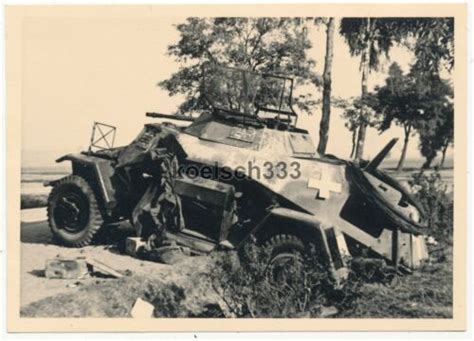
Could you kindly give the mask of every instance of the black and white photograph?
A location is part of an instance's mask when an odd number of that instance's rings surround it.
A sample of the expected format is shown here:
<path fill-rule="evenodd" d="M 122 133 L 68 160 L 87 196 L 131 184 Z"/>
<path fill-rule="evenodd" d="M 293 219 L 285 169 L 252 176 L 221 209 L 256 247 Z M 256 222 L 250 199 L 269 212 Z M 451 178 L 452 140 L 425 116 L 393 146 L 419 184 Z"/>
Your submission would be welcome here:
<path fill-rule="evenodd" d="M 206 330 L 226 329 L 226 323 L 267 323 L 280 318 L 289 329 L 359 329 L 356 324 L 377 319 L 381 325 L 367 323 L 365 329 L 383 329 L 384 320 L 401 329 L 463 329 L 465 320 L 466 178 L 466 77 L 466 43 L 458 25 L 466 21 L 466 8 L 463 4 L 400 8 L 390 13 L 391 5 L 371 8 L 304 5 L 252 8 L 177 6 L 50 6 L 6 7 L 7 58 L 8 130 L 8 149 L 9 209 L 18 208 L 8 221 L 9 269 L 17 284 L 9 286 L 9 298 L 14 304 L 14 329 L 53 330 L 68 331 L 66 323 L 72 317 L 78 331 L 84 318 L 100 318 L 108 321 L 85 330 L 113 329 L 114 319 L 121 318 L 114 330 L 127 330 L 133 321 L 145 321 L 151 331 L 167 330 L 163 319 L 188 330 L 188 322 Z M 306 321 L 309 327 L 290 324 Z"/>

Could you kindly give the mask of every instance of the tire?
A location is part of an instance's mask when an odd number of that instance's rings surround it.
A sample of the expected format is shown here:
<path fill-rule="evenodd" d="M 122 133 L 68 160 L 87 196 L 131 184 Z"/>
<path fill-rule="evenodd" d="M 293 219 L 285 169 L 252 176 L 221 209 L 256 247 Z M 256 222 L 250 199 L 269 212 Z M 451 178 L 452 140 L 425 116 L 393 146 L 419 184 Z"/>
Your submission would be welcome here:
<path fill-rule="evenodd" d="M 49 225 L 53 234 L 62 244 L 72 247 L 83 247 L 91 244 L 94 238 L 104 222 L 103 216 L 99 207 L 97 198 L 93 190 L 87 181 L 82 177 L 75 175 L 70 175 L 60 180 L 53 188 L 49 196 L 48 201 L 47 212 Z"/>
<path fill-rule="evenodd" d="M 278 273 L 282 270 L 289 261 L 300 260 L 305 252 L 305 246 L 301 239 L 293 235 L 285 234 L 279 234 L 272 237 L 266 244 L 266 246 L 271 248 L 271 258 L 269 264 L 269 269 L 273 277 L 278 277 Z"/>

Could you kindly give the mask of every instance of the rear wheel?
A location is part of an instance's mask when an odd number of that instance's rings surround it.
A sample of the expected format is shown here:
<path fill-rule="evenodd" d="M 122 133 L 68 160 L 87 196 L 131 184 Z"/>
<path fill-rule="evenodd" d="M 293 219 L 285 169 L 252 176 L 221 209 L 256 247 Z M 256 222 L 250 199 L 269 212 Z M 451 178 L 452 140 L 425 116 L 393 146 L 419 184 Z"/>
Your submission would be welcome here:
<path fill-rule="evenodd" d="M 76 175 L 72 175 L 62 179 L 55 185 L 50 194 L 48 200 L 48 221 L 53 234 L 59 241 L 68 246 L 77 247 L 82 247 L 88 245 L 92 242 L 94 237 L 103 224 L 104 220 L 101 212 L 94 192 L 88 182 L 82 177 Z"/>
<path fill-rule="evenodd" d="M 272 237 L 266 244 L 267 246 L 271 248 L 271 257 L 269 267 L 270 272 L 274 278 L 279 278 L 288 266 L 294 265 L 294 263 L 302 261 L 302 259 L 305 249 L 304 244 L 301 239 L 293 235 L 285 234 L 279 234 Z"/>

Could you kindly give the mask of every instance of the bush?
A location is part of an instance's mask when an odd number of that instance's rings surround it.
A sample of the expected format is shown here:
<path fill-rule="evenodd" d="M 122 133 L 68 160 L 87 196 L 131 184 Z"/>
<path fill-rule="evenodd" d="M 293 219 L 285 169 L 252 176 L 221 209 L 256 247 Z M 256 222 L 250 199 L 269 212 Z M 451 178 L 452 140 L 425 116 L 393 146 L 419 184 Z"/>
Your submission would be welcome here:
<path fill-rule="evenodd" d="M 187 317 L 188 312 L 183 306 L 182 302 L 185 300 L 186 296 L 183 288 L 174 284 L 164 285 L 161 287 L 155 285 L 149 284 L 144 294 L 145 300 L 151 303 L 155 308 L 154 313 L 154 317 Z"/>
<path fill-rule="evenodd" d="M 325 306 L 334 306 L 338 309 L 346 309 L 356 300 L 358 288 L 356 282 L 350 280 L 342 286 L 336 288 L 336 284 L 328 272 L 328 268 L 314 250 L 302 259 L 295 258 L 276 274 L 270 264 L 271 252 L 269 247 L 258 246 L 254 240 L 244 245 L 239 256 L 228 252 L 219 255 L 215 268 L 211 275 L 211 282 L 213 287 L 225 303 L 232 314 L 237 317 L 315 317 L 320 315 Z"/>
<path fill-rule="evenodd" d="M 428 174 L 423 171 L 413 174 L 409 183 L 416 199 L 422 207 L 425 213 L 430 231 L 429 233 L 438 239 L 452 244 L 453 214 L 453 201 L 452 196 L 448 194 L 448 186 L 442 179 L 438 169 L 436 169 Z"/>

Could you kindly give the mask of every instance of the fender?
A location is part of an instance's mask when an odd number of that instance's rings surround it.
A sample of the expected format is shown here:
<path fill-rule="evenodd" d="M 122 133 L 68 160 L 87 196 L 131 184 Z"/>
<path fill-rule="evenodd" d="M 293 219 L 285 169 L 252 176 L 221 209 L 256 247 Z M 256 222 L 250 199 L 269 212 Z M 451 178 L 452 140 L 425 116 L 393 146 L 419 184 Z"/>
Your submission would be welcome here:
<path fill-rule="evenodd" d="M 89 181 L 93 181 L 92 185 L 97 185 L 99 198 L 102 202 L 108 214 L 110 215 L 112 211 L 117 205 L 116 194 L 111 179 L 115 171 L 109 160 L 89 155 L 81 154 L 67 154 L 57 159 L 56 162 L 60 163 L 64 161 L 71 161 L 73 174 L 79 175 L 84 177 Z M 54 182 L 50 182 L 49 185 L 54 185 Z"/>
<path fill-rule="evenodd" d="M 313 215 L 281 207 L 275 207 L 270 209 L 268 214 L 262 220 L 250 233 L 250 235 L 259 236 L 264 239 L 271 233 L 286 233 L 295 235 L 300 237 L 305 244 L 314 244 L 324 257 L 328 260 L 331 267 L 335 271 L 339 273 L 339 270 L 345 268 L 345 259 L 349 253 L 343 234 L 338 228 L 321 224 Z M 248 237 L 239 243 L 240 246 Z M 266 229 L 269 225 L 272 229 Z M 278 225 L 273 224 L 278 223 Z"/>

